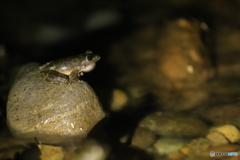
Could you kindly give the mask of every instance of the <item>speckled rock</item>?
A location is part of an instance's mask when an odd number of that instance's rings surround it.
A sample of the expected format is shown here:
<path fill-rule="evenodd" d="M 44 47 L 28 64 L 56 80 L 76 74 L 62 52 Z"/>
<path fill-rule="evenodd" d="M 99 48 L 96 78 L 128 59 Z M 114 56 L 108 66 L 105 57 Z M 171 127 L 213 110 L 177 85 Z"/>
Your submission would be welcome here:
<path fill-rule="evenodd" d="M 190 137 L 199 136 L 205 134 L 206 132 L 207 127 L 205 123 L 200 120 L 196 118 L 177 114 L 173 113 L 165 113 L 157 112 L 147 116 L 140 122 L 140 126 L 144 128 L 146 128 L 153 131 L 154 132 L 159 135 L 175 137 Z"/>
<path fill-rule="evenodd" d="M 24 66 L 21 70 L 15 82 L 10 91 L 7 106 L 7 121 L 9 128 L 14 136 L 30 142 L 35 142 L 37 141 L 44 144 L 72 144 L 80 142 L 84 139 L 92 128 L 105 116 L 97 97 L 91 87 L 85 82 L 81 81 L 71 84 L 61 83 L 63 84 L 55 84 L 44 81 L 40 74 L 36 63 L 32 63 Z"/>

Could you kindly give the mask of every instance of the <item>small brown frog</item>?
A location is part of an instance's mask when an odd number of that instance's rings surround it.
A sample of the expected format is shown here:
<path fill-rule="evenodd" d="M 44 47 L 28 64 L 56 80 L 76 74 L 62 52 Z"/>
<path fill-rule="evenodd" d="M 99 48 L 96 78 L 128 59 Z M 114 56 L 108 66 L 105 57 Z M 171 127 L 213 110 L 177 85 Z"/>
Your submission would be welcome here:
<path fill-rule="evenodd" d="M 49 62 L 39 67 L 39 69 L 42 73 L 46 75 L 47 76 L 42 76 L 48 81 L 52 81 L 52 80 L 61 82 L 65 83 L 68 81 L 69 83 L 73 83 L 79 80 L 77 79 L 84 74 L 82 73 L 85 72 L 89 72 L 94 69 L 95 65 L 95 64 L 100 58 L 101 57 L 95 54 L 92 54 L 92 52 L 88 50 L 85 54 L 81 54 L 76 56 L 70 57 L 65 58 L 54 61 Z M 55 73 L 57 72 L 60 74 L 55 74 L 52 76 L 51 77 L 51 73 Z M 61 75 L 60 78 L 58 78 L 58 75 Z M 56 78 L 53 77 L 56 76 Z"/>

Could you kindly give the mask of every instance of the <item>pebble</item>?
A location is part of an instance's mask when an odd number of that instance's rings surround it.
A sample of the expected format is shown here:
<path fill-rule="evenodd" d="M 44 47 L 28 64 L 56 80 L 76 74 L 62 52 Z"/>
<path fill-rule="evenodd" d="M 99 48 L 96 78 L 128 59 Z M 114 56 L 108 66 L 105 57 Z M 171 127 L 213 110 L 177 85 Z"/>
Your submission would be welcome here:
<path fill-rule="evenodd" d="M 151 146 L 155 142 L 157 138 L 156 134 L 155 134 L 152 132 L 144 128 L 140 127 L 138 127 L 135 131 L 135 132 L 131 140 L 131 144 L 134 146 L 138 147 L 142 149 L 146 149 Z M 120 141 L 123 143 L 125 143 L 129 137 L 129 135 L 122 137 Z"/>
<path fill-rule="evenodd" d="M 125 92 L 121 90 L 117 89 L 114 89 L 112 95 L 112 101 L 111 106 L 110 106 L 112 111 L 119 111 L 123 109 L 125 107 L 128 100 L 128 98 Z"/>
<path fill-rule="evenodd" d="M 218 146 L 224 144 L 228 144 L 228 140 L 224 136 L 222 133 L 218 132 L 211 132 L 205 137 L 208 139 L 212 142 L 211 145 L 212 146 Z"/>
<path fill-rule="evenodd" d="M 209 147 L 210 149 L 211 143 L 211 141 L 205 138 L 197 138 L 199 139 L 194 139 L 190 142 L 184 145 L 185 146 L 181 148 L 181 150 L 184 154 L 189 155 L 196 155 L 201 154 L 199 153 L 206 151 Z"/>
<path fill-rule="evenodd" d="M 238 129 L 235 126 L 231 125 L 222 125 L 224 126 L 214 127 L 216 128 L 211 128 L 210 131 L 216 131 L 223 134 L 228 140 L 232 143 L 238 142 L 240 138 L 240 134 Z"/>
<path fill-rule="evenodd" d="M 159 139 L 158 139 L 156 143 L 153 145 L 155 146 L 153 146 L 156 151 L 157 154 L 162 155 L 168 155 L 179 150 L 182 147 L 186 140 L 179 138 L 174 138 L 164 137 Z"/>
<path fill-rule="evenodd" d="M 219 105 L 211 107 L 210 107 L 207 109 L 202 109 L 200 112 L 201 116 L 207 120 L 213 123 L 218 125 L 231 123 L 234 122 L 234 124 L 237 123 L 235 119 L 239 117 L 240 113 L 240 107 L 235 104 L 226 104 L 222 105 Z"/>
<path fill-rule="evenodd" d="M 39 144 L 38 147 L 41 153 L 41 157 L 40 155 L 41 160 L 63 160 L 64 158 L 64 151 L 62 147 L 57 146 L 45 145 Z"/>

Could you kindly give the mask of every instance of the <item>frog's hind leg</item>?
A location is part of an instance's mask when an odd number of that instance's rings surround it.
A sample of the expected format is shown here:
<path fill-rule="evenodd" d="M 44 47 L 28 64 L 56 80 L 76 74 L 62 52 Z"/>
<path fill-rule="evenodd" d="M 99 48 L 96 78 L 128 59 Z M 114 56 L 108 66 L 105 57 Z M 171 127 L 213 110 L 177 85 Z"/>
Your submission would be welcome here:
<path fill-rule="evenodd" d="M 69 76 L 69 81 L 70 83 L 74 83 L 79 81 L 79 71 L 78 70 L 74 70 L 74 72 L 73 70 Z"/>

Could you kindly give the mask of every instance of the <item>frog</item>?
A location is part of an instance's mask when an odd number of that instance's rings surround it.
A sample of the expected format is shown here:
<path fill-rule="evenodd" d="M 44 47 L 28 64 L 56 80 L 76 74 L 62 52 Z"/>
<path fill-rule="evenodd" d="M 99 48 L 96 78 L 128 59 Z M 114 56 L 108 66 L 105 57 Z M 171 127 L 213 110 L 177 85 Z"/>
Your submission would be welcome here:
<path fill-rule="evenodd" d="M 39 67 L 40 72 L 44 74 L 45 74 L 45 76 L 41 76 L 47 81 L 57 81 L 65 83 L 70 82 L 68 83 L 73 83 L 77 81 L 78 81 L 80 76 L 83 76 L 83 72 L 88 72 L 92 71 L 95 67 L 96 63 L 100 58 L 100 56 L 92 53 L 92 51 L 88 50 L 83 54 L 80 54 L 76 56 L 75 56 L 64 58 L 49 62 Z"/>

